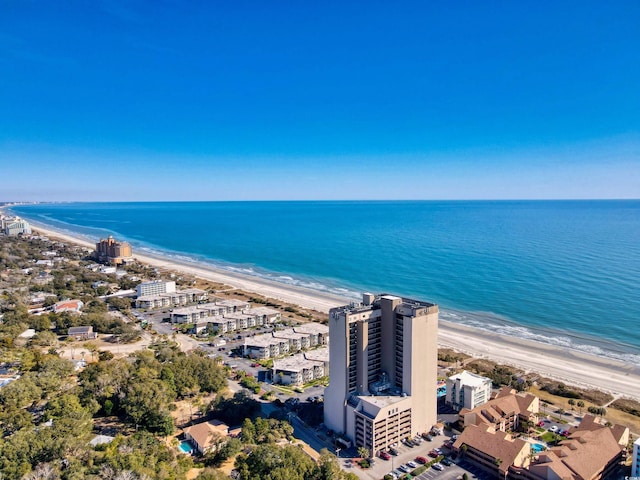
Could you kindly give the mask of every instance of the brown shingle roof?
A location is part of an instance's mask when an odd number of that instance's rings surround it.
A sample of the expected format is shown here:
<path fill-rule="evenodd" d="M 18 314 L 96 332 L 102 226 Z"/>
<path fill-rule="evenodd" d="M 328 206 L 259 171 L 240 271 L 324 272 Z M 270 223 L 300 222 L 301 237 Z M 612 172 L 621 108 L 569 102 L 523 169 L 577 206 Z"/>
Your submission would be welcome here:
<path fill-rule="evenodd" d="M 219 420 L 214 420 L 205 422 L 188 427 L 184 429 L 185 433 L 188 433 L 201 448 L 203 450 L 205 450 L 212 445 L 213 441 L 217 434 L 224 436 L 228 435 L 228 426 Z"/>
<path fill-rule="evenodd" d="M 531 451 L 530 444 L 519 438 L 514 439 L 511 435 L 501 431 L 494 432 L 490 427 L 480 427 L 473 425 L 469 425 L 462 433 L 453 445 L 455 449 L 459 449 L 465 444 L 469 447 L 482 452 L 494 458 L 502 461 L 498 469 L 506 473 L 509 466 L 513 465 L 520 454 L 525 453 L 523 458 L 527 458 Z"/>

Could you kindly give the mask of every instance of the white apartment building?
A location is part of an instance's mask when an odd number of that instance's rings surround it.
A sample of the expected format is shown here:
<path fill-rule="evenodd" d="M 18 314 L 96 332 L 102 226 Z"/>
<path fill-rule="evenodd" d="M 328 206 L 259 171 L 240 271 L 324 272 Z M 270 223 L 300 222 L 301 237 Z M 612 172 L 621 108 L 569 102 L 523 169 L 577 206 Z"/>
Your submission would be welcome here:
<path fill-rule="evenodd" d="M 27 221 L 18 217 L 4 217 L 2 223 L 2 228 L 6 235 L 31 234 L 32 232 L 30 225 Z"/>
<path fill-rule="evenodd" d="M 317 360 L 309 359 L 305 354 L 301 353 L 282 359 L 273 360 L 273 378 L 274 382 L 286 385 L 303 385 L 314 380 L 319 379 L 326 375 L 325 368 L 325 362 L 321 360 Z M 324 352 L 327 356 L 329 352 Z"/>
<path fill-rule="evenodd" d="M 136 288 L 136 292 L 138 297 L 149 296 L 176 292 L 176 285 L 174 281 L 154 280 L 153 281 L 143 282 L 139 284 Z"/>
<path fill-rule="evenodd" d="M 459 411 L 464 408 L 472 410 L 490 400 L 492 388 L 492 380 L 488 378 L 466 371 L 464 371 L 448 378 L 446 382 L 446 404 L 450 406 L 457 411 Z"/>
<path fill-rule="evenodd" d="M 389 295 L 376 295 L 365 293 L 362 302 L 331 309 L 329 316 L 330 383 L 325 391 L 324 422 L 327 427 L 347 438 L 357 446 L 364 446 L 374 454 L 405 438 L 430 430 L 437 420 L 437 349 L 438 305 Z"/>
<path fill-rule="evenodd" d="M 208 297 L 208 293 L 206 291 L 194 288 L 188 288 L 188 289 L 176 291 L 175 292 L 141 296 L 136 298 L 136 308 L 153 309 L 188 305 L 188 304 L 197 302 L 206 301 Z"/>
<path fill-rule="evenodd" d="M 632 468 L 631 473 L 631 477 L 636 477 L 636 478 L 640 477 L 640 438 L 638 438 L 633 445 Z"/>
<path fill-rule="evenodd" d="M 245 338 L 244 351 L 244 355 L 252 358 L 261 359 L 266 359 L 278 357 L 297 352 L 306 349 L 327 344 L 329 340 L 328 335 L 327 327 L 321 324 L 315 323 L 307 323 L 289 329 L 277 330 L 269 334 L 258 335 Z"/>

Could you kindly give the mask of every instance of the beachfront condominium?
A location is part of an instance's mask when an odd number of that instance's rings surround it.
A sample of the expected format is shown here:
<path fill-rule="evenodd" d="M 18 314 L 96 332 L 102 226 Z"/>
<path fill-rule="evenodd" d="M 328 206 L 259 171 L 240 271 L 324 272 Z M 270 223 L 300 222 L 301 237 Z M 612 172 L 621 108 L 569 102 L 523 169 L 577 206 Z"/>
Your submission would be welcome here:
<path fill-rule="evenodd" d="M 100 242 L 96 243 L 95 258 L 100 262 L 108 263 L 116 265 L 132 261 L 132 252 L 130 243 L 117 241 L 110 235 L 107 239 L 101 239 Z"/>
<path fill-rule="evenodd" d="M 329 314 L 330 384 L 325 391 L 324 414 L 325 425 L 339 434 L 339 441 L 346 445 L 353 444 L 364 447 L 374 454 L 407 437 L 430 430 L 436 422 L 437 404 L 436 388 L 437 380 L 437 349 L 438 305 L 389 295 L 376 295 L 365 293 L 362 302 L 332 309 Z"/>
<path fill-rule="evenodd" d="M 156 280 L 151 281 L 143 282 L 137 285 L 136 289 L 136 293 L 138 297 L 171 293 L 176 293 L 176 285 L 174 281 Z"/>
<path fill-rule="evenodd" d="M 452 407 L 454 410 L 459 411 L 464 408 L 472 410 L 490 400 L 492 389 L 492 379 L 478 375 L 467 371 L 464 371 L 448 378 L 446 382 L 446 404 Z"/>

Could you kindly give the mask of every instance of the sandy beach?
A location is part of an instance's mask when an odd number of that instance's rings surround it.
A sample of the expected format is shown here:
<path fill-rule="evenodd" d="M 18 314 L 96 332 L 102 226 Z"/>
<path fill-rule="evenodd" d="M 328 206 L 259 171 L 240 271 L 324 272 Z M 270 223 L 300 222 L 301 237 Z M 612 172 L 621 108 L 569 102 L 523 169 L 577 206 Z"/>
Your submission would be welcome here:
<path fill-rule="evenodd" d="M 543 343 L 500 335 L 441 320 L 439 328 L 439 344 L 476 357 L 489 359 L 499 363 L 506 364 L 581 387 L 595 388 L 616 395 L 640 400 L 640 368 L 617 361 Z M 211 281 L 225 284 L 239 289 L 322 312 L 327 312 L 330 308 L 348 303 L 353 299 L 251 276 L 227 271 L 210 266 L 146 255 L 140 255 L 134 252 L 134 257 L 140 261 L 154 266 L 188 274 Z M 91 248 L 96 245 L 72 236 L 37 226 L 35 230 L 47 236 Z"/>

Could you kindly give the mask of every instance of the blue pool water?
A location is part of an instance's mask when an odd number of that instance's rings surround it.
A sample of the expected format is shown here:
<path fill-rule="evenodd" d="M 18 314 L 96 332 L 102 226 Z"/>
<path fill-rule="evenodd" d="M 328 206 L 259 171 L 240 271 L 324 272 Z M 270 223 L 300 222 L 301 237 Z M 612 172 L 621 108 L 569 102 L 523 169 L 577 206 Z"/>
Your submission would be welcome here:
<path fill-rule="evenodd" d="M 533 453 L 538 453 L 546 449 L 545 448 L 542 444 L 535 443 L 532 443 L 531 445 L 531 449 Z"/>
<path fill-rule="evenodd" d="M 183 452 L 189 454 L 193 451 L 193 446 L 190 441 L 185 440 L 180 442 L 179 449 Z"/>

